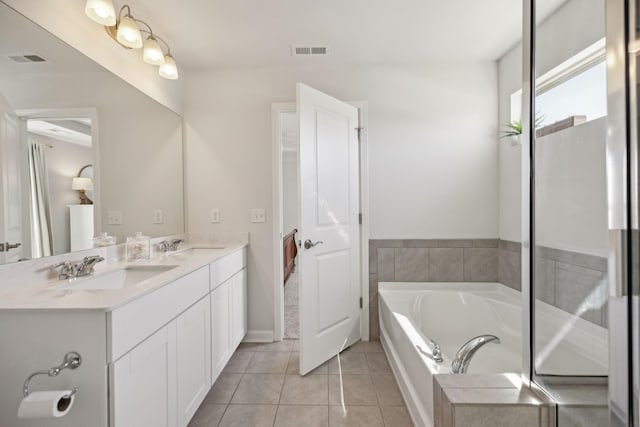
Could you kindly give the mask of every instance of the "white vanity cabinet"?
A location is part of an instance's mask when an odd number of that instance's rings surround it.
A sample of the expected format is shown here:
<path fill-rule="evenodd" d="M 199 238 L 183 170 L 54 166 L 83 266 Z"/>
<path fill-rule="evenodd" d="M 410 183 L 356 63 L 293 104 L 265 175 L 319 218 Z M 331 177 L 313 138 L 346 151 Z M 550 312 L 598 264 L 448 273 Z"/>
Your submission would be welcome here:
<path fill-rule="evenodd" d="M 235 350 L 247 333 L 247 293 L 246 270 L 246 254 L 243 250 L 231 254 L 210 265 L 210 270 L 212 335 L 211 344 L 211 360 L 212 384 L 214 383 Z"/>

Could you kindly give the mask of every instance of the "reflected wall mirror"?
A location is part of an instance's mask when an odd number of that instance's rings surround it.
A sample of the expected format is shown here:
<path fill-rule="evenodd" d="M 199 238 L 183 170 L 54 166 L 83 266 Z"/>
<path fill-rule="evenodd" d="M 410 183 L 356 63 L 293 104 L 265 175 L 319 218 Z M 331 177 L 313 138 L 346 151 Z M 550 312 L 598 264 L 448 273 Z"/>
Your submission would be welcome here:
<path fill-rule="evenodd" d="M 184 232 L 182 118 L 46 31 L 0 1 L 0 179 L 0 264 L 91 248 L 93 237 L 103 232 L 116 237 L 119 244 L 139 230 L 150 237 Z"/>

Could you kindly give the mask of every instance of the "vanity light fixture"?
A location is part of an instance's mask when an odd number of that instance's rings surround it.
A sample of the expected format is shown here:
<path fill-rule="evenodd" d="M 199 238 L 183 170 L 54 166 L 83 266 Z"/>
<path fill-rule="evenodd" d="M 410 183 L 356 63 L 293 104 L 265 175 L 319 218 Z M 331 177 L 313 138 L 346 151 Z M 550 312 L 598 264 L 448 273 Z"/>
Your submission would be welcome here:
<path fill-rule="evenodd" d="M 178 71 L 176 63 L 171 53 L 169 45 L 153 31 L 147 23 L 134 17 L 131 12 L 130 6 L 125 4 L 120 9 L 116 18 L 112 0 L 87 0 L 85 11 L 86 15 L 95 22 L 104 26 L 107 33 L 123 47 L 129 49 L 136 49 L 143 48 L 143 60 L 150 64 L 159 66 L 159 75 L 165 78 L 174 80 L 178 78 Z M 143 41 L 143 33 L 149 36 Z M 108 15 L 112 16 L 113 20 L 108 20 Z M 159 41 L 164 45 L 164 51 Z"/>

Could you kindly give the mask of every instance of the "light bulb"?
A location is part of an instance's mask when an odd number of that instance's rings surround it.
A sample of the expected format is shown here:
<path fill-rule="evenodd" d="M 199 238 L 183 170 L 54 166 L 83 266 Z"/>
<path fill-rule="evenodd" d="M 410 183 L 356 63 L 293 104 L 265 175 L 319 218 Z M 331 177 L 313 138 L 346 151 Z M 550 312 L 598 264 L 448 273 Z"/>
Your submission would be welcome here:
<path fill-rule="evenodd" d="M 111 0 L 87 0 L 85 8 L 85 13 L 90 19 L 99 24 L 106 26 L 114 26 L 116 23 L 115 9 Z"/>
<path fill-rule="evenodd" d="M 148 63 L 154 65 L 160 65 L 164 63 L 164 55 L 161 47 L 158 42 L 153 36 L 149 36 L 144 43 L 143 60 Z"/>
<path fill-rule="evenodd" d="M 159 75 L 167 79 L 171 79 L 173 80 L 178 79 L 178 72 L 176 62 L 170 54 L 166 54 L 164 57 L 164 62 L 159 68 Z"/>
<path fill-rule="evenodd" d="M 139 27 L 133 18 L 129 15 L 122 17 L 119 23 L 116 37 L 118 42 L 127 47 L 132 48 L 141 48 L 143 45 L 142 38 Z"/>

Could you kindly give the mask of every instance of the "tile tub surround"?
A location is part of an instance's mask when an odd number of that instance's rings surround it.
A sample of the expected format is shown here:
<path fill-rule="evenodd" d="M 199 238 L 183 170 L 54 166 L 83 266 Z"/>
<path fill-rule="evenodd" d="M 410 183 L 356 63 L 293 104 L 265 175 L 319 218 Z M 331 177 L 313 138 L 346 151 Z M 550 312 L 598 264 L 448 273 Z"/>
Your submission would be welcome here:
<path fill-rule="evenodd" d="M 343 416 L 340 404 L 340 382 L 335 357 L 304 377 L 299 375 L 298 341 L 286 340 L 267 344 L 243 343 L 236 351 L 191 421 L 188 427 L 239 426 L 275 426 L 280 427 L 319 426 L 379 426 L 408 427 L 412 426 L 407 410 L 380 344 L 371 342 L 359 342 L 341 354 L 343 384 L 347 414 Z"/>
<path fill-rule="evenodd" d="M 537 394 L 522 385 L 518 374 L 468 374 L 464 375 L 446 374 L 435 375 L 434 387 L 434 426 L 443 427 L 485 427 L 503 425 L 527 427 L 551 427 L 555 425 L 554 403 L 545 396 Z"/>
<path fill-rule="evenodd" d="M 498 239 L 374 239 L 369 241 L 369 302 L 370 340 L 379 340 L 378 304 L 377 293 L 378 282 L 498 282 L 517 290 L 521 291 L 521 243 Z M 569 312 L 574 312 L 580 302 L 605 280 L 607 275 L 607 260 L 603 257 L 538 246 L 537 254 L 536 298 Z M 580 317 L 607 328 L 607 311 L 606 303 L 602 307 L 585 313 Z"/>

